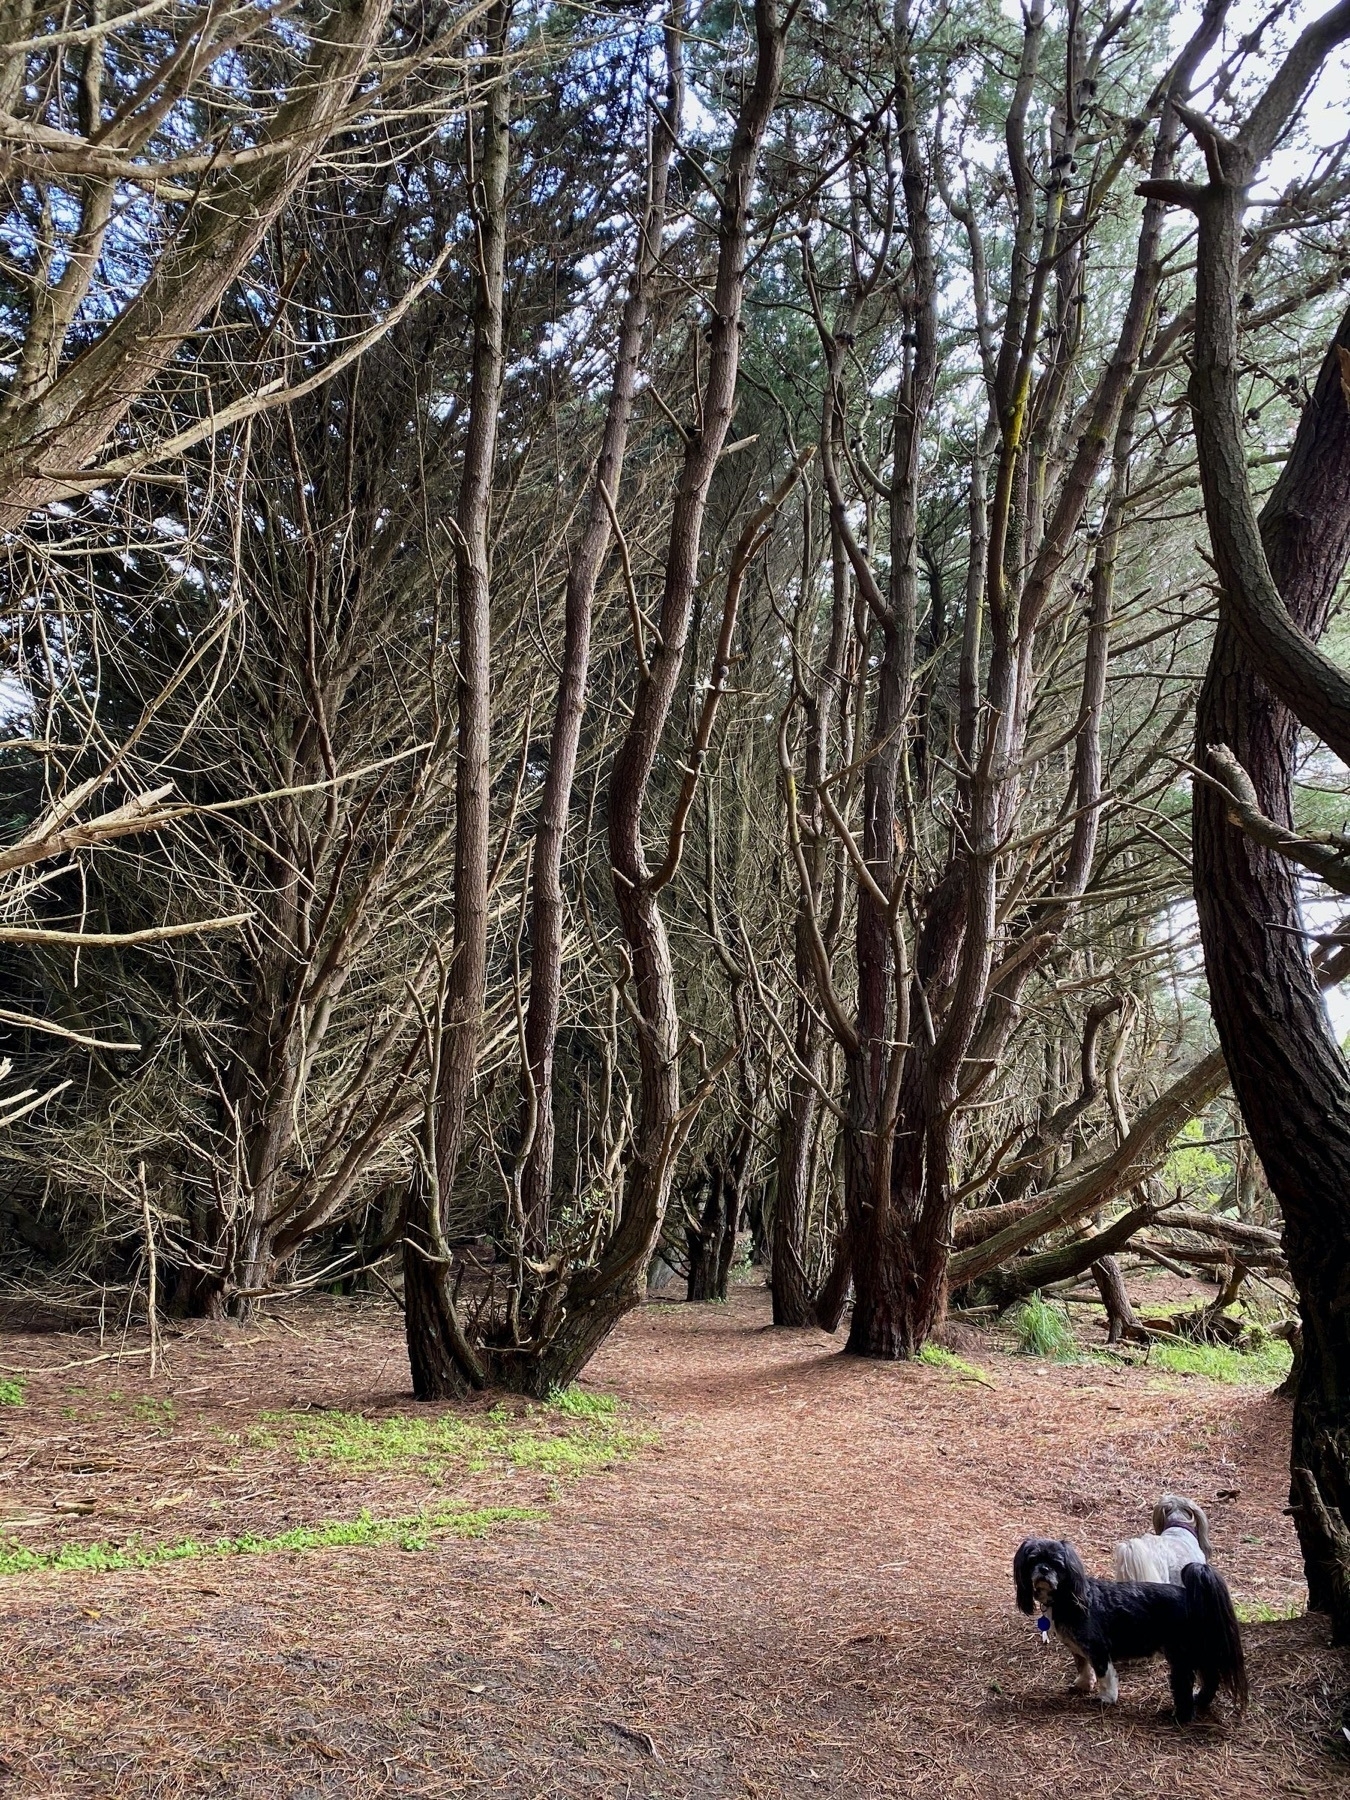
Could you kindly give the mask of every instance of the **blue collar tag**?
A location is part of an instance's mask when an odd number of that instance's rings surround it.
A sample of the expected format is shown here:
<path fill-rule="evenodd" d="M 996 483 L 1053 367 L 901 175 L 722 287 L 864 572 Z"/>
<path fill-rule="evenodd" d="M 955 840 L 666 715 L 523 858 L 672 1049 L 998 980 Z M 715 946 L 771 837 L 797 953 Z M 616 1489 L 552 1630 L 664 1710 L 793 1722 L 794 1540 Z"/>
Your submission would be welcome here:
<path fill-rule="evenodd" d="M 1040 1642 L 1043 1647 L 1048 1646 L 1049 1635 L 1051 1627 L 1051 1622 L 1049 1618 L 1043 1615 L 1037 1618 L 1036 1624 Z"/>

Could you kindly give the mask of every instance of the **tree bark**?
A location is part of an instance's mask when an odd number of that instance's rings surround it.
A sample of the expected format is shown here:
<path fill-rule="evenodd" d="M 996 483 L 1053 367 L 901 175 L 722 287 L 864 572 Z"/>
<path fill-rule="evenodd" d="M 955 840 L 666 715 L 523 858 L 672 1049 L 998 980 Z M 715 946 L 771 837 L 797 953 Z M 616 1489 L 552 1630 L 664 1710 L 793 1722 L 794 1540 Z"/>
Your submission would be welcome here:
<path fill-rule="evenodd" d="M 677 848 L 673 839 L 660 871 L 651 871 L 643 844 L 643 825 L 649 782 L 682 672 L 696 586 L 709 488 L 731 424 L 736 398 L 753 190 L 759 153 L 781 88 L 786 36 L 775 0 L 756 0 L 756 69 L 741 106 L 727 162 L 720 207 L 717 262 L 709 324 L 707 375 L 699 424 L 686 429 L 685 453 L 671 517 L 663 587 L 649 661 L 640 669 L 629 723 L 615 759 L 608 794 L 608 838 L 617 911 L 630 965 L 639 1065 L 639 1098 L 621 1219 L 599 1262 L 576 1272 L 568 1283 L 562 1315 L 550 1342 L 522 1361 L 517 1380 L 531 1391 L 545 1391 L 572 1381 L 617 1323 L 643 1296 L 646 1272 L 664 1221 L 674 1163 L 692 1122 L 692 1109 L 682 1103 L 680 1084 L 680 1027 L 673 967 L 659 896 Z"/>
<path fill-rule="evenodd" d="M 653 283 L 662 256 L 669 170 L 680 132 L 683 102 L 682 0 L 674 0 L 665 27 L 667 94 L 653 134 L 647 209 L 639 224 L 632 279 L 621 322 L 612 387 L 586 527 L 568 570 L 562 662 L 548 766 L 534 843 L 529 1000 L 525 1026 L 525 1057 L 522 1071 L 520 1201 L 529 1252 L 541 1256 L 547 1247 L 555 1140 L 554 1061 L 562 983 L 564 916 L 561 867 L 589 678 L 592 613 L 596 586 L 612 537 L 611 509 L 617 507 Z"/>
<path fill-rule="evenodd" d="M 1211 746 L 1224 743 L 1245 769 L 1261 812 L 1278 825 L 1290 825 L 1293 761 L 1300 722 L 1350 760 L 1350 679 L 1316 647 L 1350 550 L 1350 424 L 1339 354 L 1350 344 L 1350 314 L 1342 323 L 1299 424 L 1293 448 L 1258 522 L 1249 481 L 1238 393 L 1242 222 L 1252 181 L 1291 121 L 1329 51 L 1350 36 L 1350 4 L 1343 0 L 1301 33 L 1234 138 L 1189 112 L 1185 121 L 1204 149 L 1209 185 L 1161 184 L 1158 196 L 1193 209 L 1198 218 L 1195 335 L 1190 394 L 1205 511 L 1220 584 L 1220 623 L 1197 713 L 1198 760 L 1204 768 Z M 1271 846 L 1246 835 L 1228 819 L 1228 801 L 1199 781 L 1193 799 L 1194 881 L 1212 1008 L 1243 1117 L 1284 1217 L 1286 1246 L 1303 1316 L 1303 1358 L 1293 1428 L 1291 1496 L 1314 1608 L 1331 1612 L 1334 1638 L 1350 1642 L 1350 1553 L 1341 1521 L 1350 1510 L 1350 1071 L 1328 1024 L 1303 938 L 1293 869 Z"/>
<path fill-rule="evenodd" d="M 1091 1271 L 1101 1296 L 1108 1323 L 1108 1343 L 1115 1344 L 1125 1339 L 1145 1336 L 1132 1307 L 1117 1258 L 1113 1254 L 1102 1257 L 1091 1265 Z"/>
<path fill-rule="evenodd" d="M 491 766 L 491 652 L 489 529 L 492 480 L 502 388 L 507 179 L 510 159 L 509 78 L 505 60 L 511 0 L 498 0 L 487 17 L 486 98 L 473 210 L 478 246 L 469 413 L 455 531 L 457 738 L 453 916 L 455 944 L 445 983 L 433 1109 L 432 1180 L 415 1180 L 410 1196 L 403 1267 L 412 1290 L 405 1317 L 417 1398 L 439 1398 L 462 1391 L 465 1383 L 482 1381 L 475 1359 L 444 1355 L 445 1347 L 462 1352 L 466 1341 L 455 1310 L 439 1213 L 453 1187 L 461 1154 L 467 1105 L 478 1066 L 486 983 Z"/>
<path fill-rule="evenodd" d="M 1283 1215 L 1290 1266 L 1300 1297 L 1305 1351 L 1294 1419 L 1293 1468 L 1309 1470 L 1327 1505 L 1350 1517 L 1350 1071 L 1330 1026 L 1302 935 L 1296 867 L 1232 822 L 1223 790 L 1197 780 L 1192 798 L 1195 889 L 1212 1009 L 1245 1123 Z M 1290 619 L 1313 640 L 1320 636 L 1350 548 L 1350 418 L 1334 344 L 1301 421 L 1292 452 L 1259 520 L 1263 547 Z M 1265 815 L 1288 827 L 1299 722 L 1254 669 L 1237 624 L 1222 613 L 1197 711 L 1197 761 L 1203 769 L 1211 745 L 1227 745 L 1247 771 Z M 1327 1572 L 1330 1552 L 1315 1512 L 1294 1492 L 1312 1606 L 1327 1609 L 1346 1589 Z M 1336 1618 L 1337 1636 L 1350 1639 L 1350 1613 Z M 1350 347 L 1350 313 L 1335 344 Z"/>
<path fill-rule="evenodd" d="M 725 1158 L 711 1157 L 707 1165 L 706 1195 L 697 1228 L 690 1226 L 686 1232 L 690 1268 L 686 1296 L 690 1302 L 726 1301 L 729 1290 L 729 1277 L 741 1215 L 741 1185 L 750 1145 L 748 1129 L 740 1127 Z"/>
<path fill-rule="evenodd" d="M 1228 1078 L 1223 1051 L 1215 1051 L 1199 1061 L 1136 1118 L 1124 1140 L 1106 1152 L 1093 1150 L 1074 1160 L 1036 1206 L 984 1240 L 953 1255 L 948 1275 L 954 1288 L 983 1277 L 1051 1231 L 1076 1222 L 1138 1184 L 1161 1161 L 1177 1132 L 1223 1090 Z"/>

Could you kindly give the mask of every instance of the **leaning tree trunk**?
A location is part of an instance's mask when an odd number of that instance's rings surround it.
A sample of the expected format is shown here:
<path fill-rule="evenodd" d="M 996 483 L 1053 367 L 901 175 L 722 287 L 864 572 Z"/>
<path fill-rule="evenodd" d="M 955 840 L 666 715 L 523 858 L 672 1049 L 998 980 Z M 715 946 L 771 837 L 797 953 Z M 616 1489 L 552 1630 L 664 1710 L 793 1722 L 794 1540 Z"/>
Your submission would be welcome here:
<path fill-rule="evenodd" d="M 505 58 L 511 0 L 499 0 L 489 15 L 485 114 L 473 210 L 478 249 L 469 412 L 455 533 L 457 720 L 453 923 L 454 948 L 445 983 L 432 1114 L 430 1173 L 414 1181 L 409 1196 L 403 1267 L 414 1292 L 404 1314 L 416 1396 L 420 1399 L 449 1397 L 483 1380 L 475 1357 L 464 1357 L 465 1340 L 455 1310 L 441 1220 L 441 1206 L 453 1188 L 462 1147 L 467 1106 L 478 1064 L 486 987 L 490 810 L 491 670 L 489 515 L 503 377 L 506 193 L 510 157 L 509 78 Z M 452 1367 L 441 1352 L 446 1344 L 456 1349 Z"/>
<path fill-rule="evenodd" d="M 1230 823 L 1225 793 L 1214 785 L 1196 782 L 1193 809 L 1195 888 L 1212 1008 L 1243 1118 L 1284 1216 L 1287 1249 L 1302 1308 L 1304 1355 L 1294 1419 L 1292 1467 L 1310 1470 L 1326 1502 L 1350 1519 L 1350 1070 L 1330 1026 L 1304 943 L 1295 866 Z M 1350 548 L 1350 415 L 1334 345 L 1303 417 L 1286 467 L 1261 516 L 1261 536 L 1274 578 L 1292 618 L 1314 639 L 1320 635 Z M 1299 722 L 1257 673 L 1227 612 L 1218 627 L 1197 715 L 1197 761 L 1203 769 L 1211 747 L 1228 746 L 1248 773 L 1264 814 L 1288 826 Z M 1326 1533 L 1296 1490 L 1294 1500 L 1313 1607 L 1326 1610 L 1334 1597 Z M 1350 346 L 1349 314 L 1336 343 Z M 1342 1617 L 1337 1635 L 1350 1636 L 1350 1617 Z"/>
<path fill-rule="evenodd" d="M 1293 448 L 1258 523 L 1251 494 L 1242 426 L 1238 324 L 1242 278 L 1242 222 L 1252 182 L 1288 126 L 1328 52 L 1350 35 L 1350 2 L 1343 0 L 1302 32 L 1236 136 L 1224 136 L 1194 113 L 1186 122 L 1205 150 L 1208 185 L 1160 183 L 1157 196 L 1192 209 L 1198 218 L 1195 337 L 1190 394 L 1203 496 L 1220 589 L 1221 616 L 1197 718 L 1199 762 L 1212 768 L 1221 743 L 1243 763 L 1262 811 L 1279 826 L 1289 822 L 1293 761 L 1300 721 L 1350 761 L 1350 678 L 1316 647 L 1350 551 L 1350 413 L 1343 379 L 1350 315 L 1342 323 L 1299 424 Z M 1350 1642 L 1350 1544 L 1342 1520 L 1350 1514 L 1350 1071 L 1330 1029 L 1304 945 L 1293 871 L 1283 859 L 1242 835 L 1224 794 L 1199 781 L 1194 792 L 1194 881 L 1213 1010 L 1243 1116 L 1284 1217 L 1288 1258 L 1303 1314 L 1303 1361 L 1292 1436 L 1293 1502 L 1314 1608 L 1331 1611 L 1335 1638 Z"/>

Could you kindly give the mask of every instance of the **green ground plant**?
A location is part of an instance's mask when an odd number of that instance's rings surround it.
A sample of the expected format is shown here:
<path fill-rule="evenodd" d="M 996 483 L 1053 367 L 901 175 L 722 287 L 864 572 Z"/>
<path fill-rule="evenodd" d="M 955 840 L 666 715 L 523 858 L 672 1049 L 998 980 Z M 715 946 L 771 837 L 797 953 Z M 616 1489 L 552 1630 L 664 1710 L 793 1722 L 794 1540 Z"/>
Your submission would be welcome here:
<path fill-rule="evenodd" d="M 1234 1610 L 1241 1624 L 1250 1624 L 1279 1622 L 1303 1616 L 1306 1608 L 1302 1600 L 1283 1604 L 1276 1604 L 1258 1601 L 1250 1602 L 1235 1602 Z"/>
<path fill-rule="evenodd" d="M 1011 1320 L 1020 1353 L 1060 1361 L 1072 1360 L 1078 1353 L 1078 1347 L 1067 1312 L 1060 1306 L 1045 1300 L 1038 1291 L 1016 1309 Z"/>
<path fill-rule="evenodd" d="M 947 1372 L 961 1379 L 973 1380 L 990 1387 L 995 1385 L 987 1373 L 943 1346 L 930 1341 L 921 1350 L 917 1360 L 927 1366 Z"/>
<path fill-rule="evenodd" d="M 23 1406 L 24 1401 L 24 1388 L 22 1382 L 8 1378 L 0 1379 L 0 1406 L 15 1407 Z"/>
<path fill-rule="evenodd" d="M 1223 1345 L 1175 1342 L 1156 1343 L 1149 1352 L 1149 1367 L 1177 1375 L 1198 1376 L 1227 1385 L 1271 1387 L 1278 1385 L 1288 1374 L 1292 1361 L 1292 1353 L 1287 1341 L 1271 1338 L 1245 1350 Z"/>
<path fill-rule="evenodd" d="M 173 1562 L 290 1551 L 302 1552 L 341 1547 L 395 1545 L 408 1551 L 425 1550 L 436 1537 L 481 1538 L 496 1524 L 537 1521 L 546 1516 L 538 1509 L 490 1507 L 466 1510 L 430 1511 L 402 1519 L 377 1519 L 363 1512 L 354 1520 L 333 1522 L 315 1527 L 299 1527 L 271 1536 L 246 1535 L 212 1540 L 189 1539 L 163 1544 L 71 1543 L 49 1551 L 27 1549 L 12 1542 L 0 1544 L 0 1575 L 46 1572 L 109 1572 L 154 1568 Z"/>
<path fill-rule="evenodd" d="M 652 1440 L 652 1434 L 623 1424 L 614 1398 L 574 1387 L 563 1390 L 542 1406 L 528 1406 L 519 1416 L 500 1406 L 477 1418 L 454 1414 L 397 1414 L 375 1419 L 352 1413 L 274 1416 L 255 1436 L 255 1441 L 279 1443 L 287 1436 L 300 1460 L 336 1463 L 354 1472 L 404 1469 L 436 1477 L 454 1466 L 476 1473 L 498 1466 L 526 1470 L 556 1478 L 581 1476 L 624 1460 Z"/>

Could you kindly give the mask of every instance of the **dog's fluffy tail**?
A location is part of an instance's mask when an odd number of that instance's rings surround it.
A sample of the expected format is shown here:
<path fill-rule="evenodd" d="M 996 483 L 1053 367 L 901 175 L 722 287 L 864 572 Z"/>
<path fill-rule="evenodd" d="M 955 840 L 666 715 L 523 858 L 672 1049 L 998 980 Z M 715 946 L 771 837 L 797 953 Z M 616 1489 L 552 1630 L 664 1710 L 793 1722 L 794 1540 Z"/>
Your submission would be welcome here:
<path fill-rule="evenodd" d="M 1171 1579 L 1170 1570 L 1147 1540 L 1136 1538 L 1119 1543 L 1114 1551 L 1113 1566 L 1114 1579 L 1121 1582 L 1149 1583 L 1166 1582 Z"/>
<path fill-rule="evenodd" d="M 1240 1630 L 1227 1585 L 1216 1569 L 1206 1563 L 1192 1563 L 1181 1570 L 1180 1583 L 1187 1595 L 1187 1615 L 1191 1630 L 1195 1664 L 1201 1673 L 1226 1691 L 1240 1712 L 1247 1706 L 1248 1689 Z"/>

